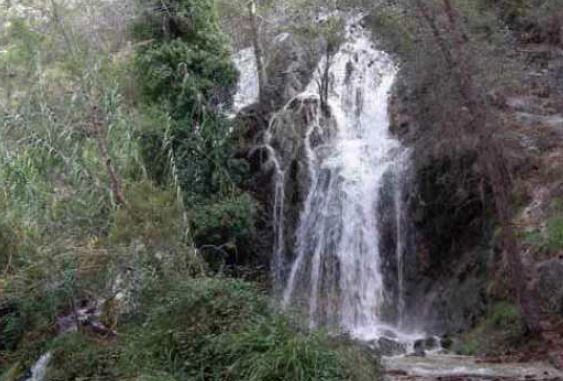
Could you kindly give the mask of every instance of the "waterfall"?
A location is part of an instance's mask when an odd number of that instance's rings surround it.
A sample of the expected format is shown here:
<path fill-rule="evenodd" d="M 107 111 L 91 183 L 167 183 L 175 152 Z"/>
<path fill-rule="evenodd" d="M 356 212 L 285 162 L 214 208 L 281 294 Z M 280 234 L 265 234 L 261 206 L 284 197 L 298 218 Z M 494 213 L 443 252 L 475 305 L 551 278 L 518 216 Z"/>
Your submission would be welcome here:
<path fill-rule="evenodd" d="M 328 102 L 331 117 L 336 122 L 337 130 L 332 139 L 312 149 L 309 139 L 305 142 L 310 173 L 310 185 L 297 230 L 294 259 L 283 295 L 284 306 L 295 304 L 308 308 L 309 326 L 314 327 L 321 325 L 336 325 L 355 336 L 367 336 L 379 330 L 382 325 L 380 318 L 384 295 L 377 218 L 379 196 L 385 174 L 392 170 L 394 163 L 401 155 L 401 144 L 389 134 L 388 96 L 396 74 L 396 68 L 389 56 L 375 49 L 367 31 L 352 24 L 348 28 L 348 38 L 334 58 L 330 67 L 330 91 Z M 314 90 L 315 80 L 306 92 Z M 327 63 L 321 62 L 321 68 Z"/>
<path fill-rule="evenodd" d="M 241 50 L 234 55 L 233 60 L 239 73 L 239 77 L 237 89 L 233 102 L 233 107 L 232 112 L 235 113 L 241 110 L 246 106 L 251 104 L 257 100 L 259 95 L 259 88 L 258 77 L 254 52 L 253 48 L 249 47 Z"/>
<path fill-rule="evenodd" d="M 30 371 L 31 374 L 29 378 L 26 379 L 26 381 L 43 381 L 47 372 L 47 368 L 52 356 L 52 352 L 47 352 L 41 356 L 39 360 L 33 365 Z"/>
<path fill-rule="evenodd" d="M 371 34 L 359 24 L 360 18 L 355 17 L 347 24 L 345 41 L 329 64 L 329 92 L 326 106 L 322 104 L 318 89 L 326 59 L 321 60 L 313 79 L 303 92 L 292 99 L 272 117 L 260 148 L 270 153 L 268 162 L 274 178 L 273 212 L 274 244 L 272 267 L 274 283 L 283 307 L 304 312 L 310 328 L 325 327 L 361 339 L 370 340 L 385 336 L 408 343 L 419 337 L 401 333 L 398 329 L 404 309 L 404 255 L 407 248 L 405 222 L 407 215 L 404 203 L 404 175 L 410 159 L 409 152 L 389 132 L 388 99 L 398 70 L 390 56 L 375 48 Z M 393 256 L 396 263 L 395 291 L 386 290 L 382 268 L 383 256 L 380 245 L 380 227 L 381 193 L 386 178 L 392 178 L 392 201 L 390 207 L 395 214 L 396 252 L 385 254 Z M 288 229 L 287 212 L 290 191 L 295 198 L 295 171 L 305 174 L 306 184 L 298 218 L 293 229 Z M 382 310 L 390 304 L 395 310 L 396 321 L 387 321 Z M 293 168 L 296 155 L 303 164 L 306 170 Z"/>

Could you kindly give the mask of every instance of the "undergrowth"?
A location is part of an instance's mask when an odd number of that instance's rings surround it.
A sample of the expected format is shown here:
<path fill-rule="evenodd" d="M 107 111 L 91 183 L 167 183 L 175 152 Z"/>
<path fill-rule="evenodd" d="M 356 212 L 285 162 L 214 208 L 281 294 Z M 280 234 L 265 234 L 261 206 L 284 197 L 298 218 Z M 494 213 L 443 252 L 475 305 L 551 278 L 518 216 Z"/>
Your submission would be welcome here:
<path fill-rule="evenodd" d="M 490 308 L 488 312 L 478 324 L 470 331 L 462 335 L 454 344 L 452 349 L 456 352 L 463 355 L 502 354 L 511 353 L 523 344 L 523 338 L 526 332 L 525 325 L 518 308 L 513 304 L 506 302 L 496 302 Z"/>
<path fill-rule="evenodd" d="M 334 342 L 322 333 L 308 333 L 300 330 L 288 320 L 269 308 L 267 297 L 248 284 L 237 280 L 205 278 L 164 281 L 145 293 L 142 308 L 124 323 L 122 334 L 114 340 L 101 340 L 86 333 L 74 333 L 55 340 L 49 347 L 53 354 L 52 364 L 47 375 L 47 380 L 72 380 L 85 378 L 95 380 L 116 379 L 163 380 L 297 380 L 373 380 L 377 373 L 376 362 L 354 348 Z"/>

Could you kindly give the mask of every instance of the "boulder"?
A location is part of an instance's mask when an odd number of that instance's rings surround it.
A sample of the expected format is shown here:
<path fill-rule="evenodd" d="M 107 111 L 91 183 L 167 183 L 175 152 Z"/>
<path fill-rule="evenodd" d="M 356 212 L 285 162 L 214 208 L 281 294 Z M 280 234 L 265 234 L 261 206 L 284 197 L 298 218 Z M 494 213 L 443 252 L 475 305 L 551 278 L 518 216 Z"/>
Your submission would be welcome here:
<path fill-rule="evenodd" d="M 422 339 L 415 341 L 414 346 L 414 353 L 411 355 L 419 357 L 424 357 L 426 354 L 424 340 Z"/>

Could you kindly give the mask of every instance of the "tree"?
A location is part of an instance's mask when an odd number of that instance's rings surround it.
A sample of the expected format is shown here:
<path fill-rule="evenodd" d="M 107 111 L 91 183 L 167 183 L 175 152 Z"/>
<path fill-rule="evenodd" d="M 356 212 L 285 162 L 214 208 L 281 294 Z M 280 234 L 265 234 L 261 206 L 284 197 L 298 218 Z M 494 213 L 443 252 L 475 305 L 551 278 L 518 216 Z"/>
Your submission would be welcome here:
<path fill-rule="evenodd" d="M 134 33 L 138 41 L 142 42 L 137 48 L 135 64 L 142 90 L 149 102 L 165 103 L 175 119 L 181 118 L 193 112 L 196 117 L 206 110 L 213 112 L 220 104 L 228 102 L 237 80 L 236 70 L 231 60 L 231 52 L 226 38 L 219 28 L 213 0 L 141 0 L 145 10 L 143 14 L 134 25 Z"/>
<path fill-rule="evenodd" d="M 237 75 L 226 38 L 219 28 L 213 0 L 142 0 L 146 10 L 134 25 L 135 36 L 139 42 L 136 50 L 135 63 L 136 74 L 144 96 L 144 100 L 153 110 L 146 114 L 150 124 L 158 124 L 160 128 L 151 128 L 144 131 L 142 136 L 144 156 L 152 169 L 152 177 L 159 182 L 168 181 L 167 170 L 170 156 L 162 151 L 164 146 L 172 150 L 177 158 L 178 174 L 183 188 L 206 194 L 217 192 L 223 183 L 230 181 L 225 169 L 230 158 L 229 148 L 225 146 L 229 140 L 227 123 L 221 113 L 220 106 L 229 102 L 236 83 Z"/>

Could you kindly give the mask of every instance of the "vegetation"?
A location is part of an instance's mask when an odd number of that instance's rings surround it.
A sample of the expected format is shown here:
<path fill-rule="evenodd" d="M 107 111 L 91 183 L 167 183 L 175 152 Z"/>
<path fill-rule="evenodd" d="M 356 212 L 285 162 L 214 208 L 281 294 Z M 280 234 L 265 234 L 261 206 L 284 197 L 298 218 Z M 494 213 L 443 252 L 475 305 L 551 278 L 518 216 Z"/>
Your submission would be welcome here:
<path fill-rule="evenodd" d="M 495 354 L 511 353 L 515 347 L 523 344 L 523 338 L 526 332 L 525 325 L 518 308 L 514 305 L 506 302 L 497 302 L 491 306 L 487 315 L 478 323 L 474 329 L 464 334 L 458 342 L 455 342 L 452 349 L 458 353 L 464 355 L 472 355 Z"/>
<path fill-rule="evenodd" d="M 43 353 L 53 353 L 47 380 L 103 379 L 176 380 L 366 380 L 378 375 L 377 361 L 362 351 L 320 332 L 309 332 L 270 305 L 261 285 L 225 277 L 254 260 L 261 206 L 246 189 L 251 179 L 247 162 L 237 158 L 239 127 L 226 116 L 237 80 L 231 49 L 249 45 L 254 37 L 264 46 L 278 33 L 288 30 L 307 40 L 320 40 L 328 64 L 319 84 L 321 99 L 329 97 L 329 62 L 343 40 L 343 19 L 331 16 L 318 28 L 301 21 L 328 8 L 362 7 L 373 12 L 366 21 L 383 36 L 381 43 L 403 57 L 405 75 L 417 100 L 410 111 L 420 125 L 417 149 L 420 167 L 432 160 L 428 183 L 438 183 L 445 206 L 432 221 L 441 229 L 456 225 L 436 247 L 454 252 L 489 228 L 492 220 L 509 227 L 509 163 L 492 153 L 506 126 L 491 114 L 489 87 L 515 88 L 521 68 L 504 52 L 513 30 L 522 42 L 561 45 L 561 1 L 457 0 L 452 2 L 463 17 L 449 13 L 436 1 L 397 2 L 381 5 L 368 0 L 316 1 L 258 1 L 254 29 L 248 20 L 247 1 L 210 0 L 7 1 L 0 14 L 0 380 L 18 380 Z M 507 346 L 517 342 L 531 324 L 519 288 L 515 283 L 518 305 L 498 301 L 479 325 L 464 336 L 458 351 L 466 354 L 499 349 L 487 346 L 491 335 Z M 560 207 L 555 205 L 542 230 L 533 235 L 537 244 L 553 253 L 563 250 L 563 224 Z M 507 263 L 515 259 L 509 233 L 505 245 Z M 264 64 L 276 53 L 265 49 Z M 279 22 L 287 19 L 298 20 L 291 24 Z"/>
<path fill-rule="evenodd" d="M 210 380 L 371 380 L 377 371 L 373 362 L 357 351 L 332 342 L 324 335 L 299 332 L 291 323 L 268 308 L 267 298 L 247 284 L 236 280 L 197 278 L 164 282 L 145 290 L 142 307 L 123 324 L 120 337 L 112 340 L 102 339 L 86 332 L 69 334 L 53 340 L 47 347 L 54 356 L 46 380 L 73 380 L 80 378 L 99 380 L 107 379 Z"/>
<path fill-rule="evenodd" d="M 220 30 L 213 0 L 94 2 L 78 0 L 72 3 L 31 1 L 1 9 L 0 169 L 0 379 L 17 380 L 44 353 L 53 353 L 46 380 L 105 379 L 171 380 L 195 379 L 270 380 L 371 380 L 377 372 L 375 360 L 349 346 L 334 341 L 322 333 L 308 333 L 273 309 L 263 293 L 246 282 L 221 277 L 226 265 L 235 266 L 248 262 L 258 207 L 252 196 L 240 189 L 249 176 L 244 163 L 235 159 L 236 141 L 231 122 L 225 116 L 237 77 L 226 36 Z M 77 324 L 80 314 L 90 310 L 98 311 Z"/>

